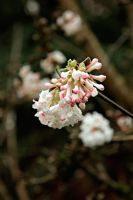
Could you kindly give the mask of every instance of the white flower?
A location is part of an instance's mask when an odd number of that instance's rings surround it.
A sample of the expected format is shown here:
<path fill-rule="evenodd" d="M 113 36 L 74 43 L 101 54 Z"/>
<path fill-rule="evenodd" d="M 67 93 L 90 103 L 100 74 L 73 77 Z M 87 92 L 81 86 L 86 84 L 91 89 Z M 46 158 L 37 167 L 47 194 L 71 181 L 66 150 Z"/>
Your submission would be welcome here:
<path fill-rule="evenodd" d="M 56 104 L 51 105 L 53 101 L 53 97 L 51 92 L 48 91 L 50 90 L 45 90 L 47 91 L 42 91 L 41 93 L 38 101 L 34 101 L 33 108 L 38 110 L 35 116 L 39 118 L 40 122 L 44 125 L 46 125 L 53 128 L 58 128 L 60 129 L 65 126 L 73 125 L 82 119 L 82 113 L 81 111 L 76 105 L 72 107 L 71 105 L 62 100 L 60 101 Z"/>
<path fill-rule="evenodd" d="M 49 53 L 48 54 L 46 58 L 41 60 L 40 63 L 41 68 L 47 73 L 52 73 L 54 70 L 57 64 L 63 64 L 66 60 L 66 58 L 63 53 L 57 50 L 54 51 Z"/>
<path fill-rule="evenodd" d="M 19 84 L 17 84 L 17 96 L 20 98 L 26 98 L 31 99 L 36 98 L 39 92 L 44 88 L 45 84 L 45 83 L 49 81 L 47 78 L 41 79 L 40 78 L 40 74 L 36 72 L 32 72 L 29 65 L 28 65 L 21 67 L 19 74 L 20 78 L 21 76 L 22 82 L 19 82 Z"/>
<path fill-rule="evenodd" d="M 23 78 L 30 72 L 30 65 L 24 65 L 20 68 L 19 75 L 22 79 Z"/>
<path fill-rule="evenodd" d="M 66 58 L 63 53 L 57 50 L 54 51 L 50 53 L 49 52 L 49 57 L 55 62 L 59 64 L 63 64 L 66 60 Z"/>
<path fill-rule="evenodd" d="M 26 8 L 29 13 L 29 14 L 33 15 L 37 15 L 39 13 L 40 9 L 39 3 L 37 1 L 33 0 L 28 0 L 26 6 Z"/>
<path fill-rule="evenodd" d="M 91 63 L 91 60 L 89 65 L 87 65 L 83 62 L 79 63 L 75 60 L 74 60 L 69 59 L 66 67 L 61 70 L 64 72 L 61 72 L 59 77 L 55 78 L 53 78 L 50 82 L 45 84 L 44 89 L 50 89 L 46 91 L 48 92 L 42 92 L 40 95 L 39 100 L 34 102 L 33 108 L 37 109 L 37 113 L 36 115 L 39 119 L 42 124 L 47 125 L 50 127 L 57 128 L 61 128 L 65 126 L 72 125 L 73 125 L 79 121 L 80 121 L 82 117 L 82 113 L 80 109 L 85 109 L 85 104 L 91 96 L 93 97 L 97 95 L 98 94 L 98 90 L 97 89 L 101 90 L 105 89 L 103 85 L 96 82 L 97 80 L 101 82 L 107 77 L 103 75 L 100 75 L 96 76 L 89 73 L 88 74 L 88 70 L 93 71 L 91 70 L 98 69 L 101 67 L 101 63 L 98 62 L 98 59 L 93 59 Z M 100 135 L 99 134 L 99 138 L 104 136 Z M 51 58 L 49 58 L 48 57 L 49 63 Z M 107 135 L 105 134 L 104 138 Z"/>
<path fill-rule="evenodd" d="M 54 64 L 50 61 L 52 60 L 50 60 L 46 58 L 47 59 L 42 59 L 40 62 L 41 69 L 42 68 L 45 72 L 45 73 L 49 74 L 53 73 L 54 69 Z"/>
<path fill-rule="evenodd" d="M 118 118 L 116 122 L 117 122 L 117 124 L 121 130 L 122 131 L 127 133 L 133 131 L 133 119 L 130 117 L 126 116 L 122 116 Z"/>
<path fill-rule="evenodd" d="M 113 134 L 113 130 L 109 125 L 109 121 L 100 114 L 96 112 L 92 113 L 94 114 L 89 114 L 89 113 L 84 116 L 83 119 L 81 126 L 81 133 L 79 134 L 79 138 L 80 138 L 85 146 L 88 147 L 92 148 L 96 146 L 102 145 L 106 142 L 110 142 L 112 138 Z"/>
<path fill-rule="evenodd" d="M 60 16 L 57 20 L 57 24 L 63 29 L 66 34 L 67 35 L 69 36 L 74 35 L 81 30 L 82 24 L 82 22 L 80 16 L 76 14 L 69 10 L 68 10 L 64 12 L 62 16 Z"/>

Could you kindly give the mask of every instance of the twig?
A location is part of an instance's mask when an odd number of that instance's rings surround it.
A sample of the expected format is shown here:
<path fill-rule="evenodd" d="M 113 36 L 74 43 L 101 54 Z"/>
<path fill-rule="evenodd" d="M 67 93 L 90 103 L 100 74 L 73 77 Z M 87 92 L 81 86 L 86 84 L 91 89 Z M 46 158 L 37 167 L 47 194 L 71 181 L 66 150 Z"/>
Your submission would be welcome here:
<path fill-rule="evenodd" d="M 3 181 L 0 180 L 0 196 L 1 196 L 3 200 L 12 200 L 12 199 L 9 194 L 5 184 L 4 185 Z"/>
<path fill-rule="evenodd" d="M 91 61 L 90 57 L 88 57 L 81 62 L 84 62 L 85 63 L 89 60 L 90 63 Z"/>
<path fill-rule="evenodd" d="M 22 177 L 22 173 L 19 168 L 17 157 L 17 149 L 16 130 L 16 119 L 15 121 L 16 116 L 12 106 L 8 104 L 7 104 L 6 108 L 4 124 L 6 135 L 7 133 L 7 159 L 8 167 L 10 171 L 12 178 L 15 183 L 16 191 L 18 196 L 20 200 L 30 200 L 29 196 L 26 189 L 23 178 Z M 13 76 L 12 69 L 13 67 L 13 70 L 15 66 L 15 73 L 17 69 L 16 67 L 18 67 L 20 63 L 20 59 L 22 47 L 22 33 L 23 28 L 19 25 L 15 25 L 13 29 L 13 35 L 11 51 L 10 58 L 8 66 L 9 71 L 12 73 L 9 74 Z M 9 94 L 12 94 L 12 88 L 10 85 L 10 80 L 13 78 L 11 77 L 10 76 L 7 87 Z"/>
<path fill-rule="evenodd" d="M 124 141 L 133 141 L 133 135 L 118 135 L 120 136 L 115 135 L 114 137 L 113 135 L 112 141 L 117 141 L 115 142 Z"/>
<path fill-rule="evenodd" d="M 113 57 L 114 53 L 119 49 L 120 49 L 120 48 L 126 41 L 129 37 L 129 33 L 130 32 L 126 31 L 121 34 L 123 35 L 120 35 L 120 36 L 117 40 L 111 47 L 109 50 L 109 56 L 110 58 Z"/>
<path fill-rule="evenodd" d="M 16 73 L 16 71 L 18 67 L 20 64 L 20 59 L 22 47 L 23 39 L 23 26 L 20 24 L 15 24 L 13 28 L 12 43 L 10 57 L 9 59 L 8 70 L 10 73 L 10 74 L 14 75 L 12 74 Z"/>
<path fill-rule="evenodd" d="M 128 20 L 129 30 L 129 34 L 131 46 L 133 46 L 133 2 L 129 4 L 128 4 L 126 8 L 127 12 Z"/>
<path fill-rule="evenodd" d="M 5 129 L 7 136 L 7 157 L 6 155 L 8 167 L 9 169 L 14 182 L 15 182 L 15 186 L 16 188 L 17 194 L 20 200 L 30 200 L 29 196 L 25 187 L 24 181 L 22 177 L 22 173 L 19 168 L 17 158 L 17 148 L 16 131 L 16 125 L 15 118 L 12 116 L 15 116 L 15 112 L 14 114 L 13 110 L 8 110 L 5 119 Z"/>
<path fill-rule="evenodd" d="M 133 113 L 130 112 L 118 104 L 114 101 L 109 98 L 103 94 L 104 93 L 99 92 L 99 96 L 107 102 L 111 104 L 112 105 L 114 105 L 112 106 L 118 109 L 124 113 L 132 118 L 133 118 Z"/>
<path fill-rule="evenodd" d="M 55 70 L 59 77 L 61 77 L 60 68 L 58 65 Z"/>
<path fill-rule="evenodd" d="M 124 183 L 120 182 L 117 182 L 111 179 L 106 177 L 105 175 L 104 177 L 100 175 L 102 174 L 100 172 L 99 175 L 93 170 L 94 169 L 88 166 L 84 166 L 82 163 L 80 167 L 80 168 L 86 172 L 86 175 L 87 173 L 90 177 L 90 175 L 97 180 L 98 180 L 104 183 L 110 187 L 114 189 L 123 193 L 127 193 L 125 194 L 129 193 L 130 189 L 130 187 L 126 185 L 126 186 L 122 184 Z"/>
<path fill-rule="evenodd" d="M 25 180 L 25 184 L 30 186 L 33 185 L 44 184 L 54 179 L 56 177 L 52 174 L 50 174 L 43 177 L 37 178 L 31 178 L 30 180 L 26 181 Z"/>

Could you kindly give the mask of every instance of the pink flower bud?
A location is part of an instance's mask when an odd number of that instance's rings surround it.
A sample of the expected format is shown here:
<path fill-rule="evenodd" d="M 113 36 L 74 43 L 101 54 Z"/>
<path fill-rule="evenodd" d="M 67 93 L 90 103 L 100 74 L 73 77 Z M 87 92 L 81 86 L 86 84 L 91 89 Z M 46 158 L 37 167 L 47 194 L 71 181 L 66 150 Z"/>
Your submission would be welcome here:
<path fill-rule="evenodd" d="M 77 81 L 80 79 L 81 75 L 81 71 L 77 70 L 74 69 L 72 73 L 72 78 Z"/>
<path fill-rule="evenodd" d="M 101 84 L 99 84 L 92 82 L 93 86 L 94 86 L 100 90 L 104 91 L 102 90 L 104 90 L 104 86 Z"/>
<path fill-rule="evenodd" d="M 82 72 L 81 76 L 83 79 L 87 79 L 89 76 L 87 73 L 83 72 Z"/>
<path fill-rule="evenodd" d="M 60 92 L 59 95 L 60 99 L 63 99 L 65 96 L 65 91 L 64 90 Z"/>
<path fill-rule="evenodd" d="M 88 90 L 92 91 L 93 89 L 93 85 L 87 80 L 86 79 L 85 84 Z"/>
<path fill-rule="evenodd" d="M 78 94 L 79 90 L 78 86 L 76 85 L 72 91 L 74 92 L 72 93 Z"/>
<path fill-rule="evenodd" d="M 62 90 L 67 90 L 67 86 L 68 88 L 67 84 L 65 85 L 63 85 L 59 88 Z"/>
<path fill-rule="evenodd" d="M 59 81 L 55 78 L 54 78 L 50 80 L 52 81 L 51 82 L 54 84 L 58 82 Z"/>
<path fill-rule="evenodd" d="M 94 97 L 98 95 L 98 92 L 96 88 L 95 87 L 91 93 L 91 96 Z"/>
<path fill-rule="evenodd" d="M 90 75 L 91 77 L 92 78 L 98 81 L 103 82 L 106 78 L 106 76 L 104 75 L 97 75 L 99 76 L 94 75 Z"/>
<path fill-rule="evenodd" d="M 90 64 L 91 65 L 93 65 L 97 63 L 98 61 L 98 59 L 97 58 L 93 58 L 93 59 Z"/>
<path fill-rule="evenodd" d="M 44 84 L 44 89 L 49 89 L 53 88 L 53 84 L 47 83 Z"/>

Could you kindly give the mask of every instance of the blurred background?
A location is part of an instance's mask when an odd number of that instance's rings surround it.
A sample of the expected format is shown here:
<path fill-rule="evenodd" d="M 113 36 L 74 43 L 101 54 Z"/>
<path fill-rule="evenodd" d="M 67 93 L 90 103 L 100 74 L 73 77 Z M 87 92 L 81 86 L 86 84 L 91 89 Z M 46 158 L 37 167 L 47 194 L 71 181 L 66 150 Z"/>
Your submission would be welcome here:
<path fill-rule="evenodd" d="M 42 200 L 133 200 L 133 136 L 133 127 L 124 123 L 120 124 L 116 123 L 123 114 L 98 97 L 90 100 L 84 113 L 96 111 L 102 113 L 109 121 L 114 130 L 114 137 L 112 142 L 94 149 L 86 148 L 78 138 L 80 123 L 73 127 L 67 127 L 60 130 L 50 128 L 41 124 L 38 119 L 34 117 L 35 112 L 32 108 L 32 100 L 37 98 L 42 88 L 41 80 L 45 81 L 55 76 L 53 62 L 52 72 L 47 69 L 43 70 L 43 60 L 53 51 L 61 51 L 66 58 L 76 59 L 80 62 L 88 56 L 99 58 L 103 65 L 102 73 L 108 76 L 105 82 L 105 94 L 127 109 L 133 111 L 133 38 L 133 0 L 114 0 L 110 1 L 102 0 L 37 0 L 23 0 L 19 1 L 15 0 L 6 0 L 1 3 L 0 10 L 1 15 L 0 20 L 1 27 L 0 32 L 0 200 L 32 200 L 30 199 Z M 79 32 L 75 33 L 68 32 L 58 25 L 57 20 L 65 10 L 70 10 L 80 17 L 82 21 L 82 26 Z M 26 79 L 23 66 L 27 66 L 30 74 L 30 78 Z M 60 64 L 65 67 L 65 61 Z"/>

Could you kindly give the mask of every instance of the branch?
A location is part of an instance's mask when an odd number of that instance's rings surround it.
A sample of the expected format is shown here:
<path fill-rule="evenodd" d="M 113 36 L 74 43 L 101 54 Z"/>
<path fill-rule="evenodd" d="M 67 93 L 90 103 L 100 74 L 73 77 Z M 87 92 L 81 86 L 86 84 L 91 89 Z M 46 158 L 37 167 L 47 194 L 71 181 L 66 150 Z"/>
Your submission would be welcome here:
<path fill-rule="evenodd" d="M 6 155 L 8 167 L 10 171 L 12 177 L 15 184 L 16 189 L 17 193 L 18 196 L 20 200 L 30 200 L 29 196 L 26 189 L 24 181 L 22 177 L 23 177 L 22 173 L 19 168 L 18 164 L 17 153 L 17 148 L 16 131 L 16 127 L 15 114 L 13 110 L 8 110 L 5 117 L 5 131 L 7 135 L 7 157 Z"/>
<path fill-rule="evenodd" d="M 133 118 L 133 113 L 130 112 L 118 104 L 114 101 L 109 98 L 102 93 L 100 92 L 98 92 L 100 97 L 106 101 L 107 102 L 111 104 L 112 105 L 114 105 L 112 106 L 118 109 L 130 117 Z"/>
<path fill-rule="evenodd" d="M 1 196 L 3 200 L 12 200 L 12 199 L 9 194 L 5 184 L 4 184 L 2 180 L 0 180 L 0 196 Z"/>
<path fill-rule="evenodd" d="M 112 139 L 112 141 L 118 142 L 121 141 L 133 141 L 133 135 L 121 135 L 117 136 L 119 135 L 114 135 Z"/>
<path fill-rule="evenodd" d="M 113 43 L 109 49 L 109 57 L 112 58 L 114 54 L 115 54 L 117 50 L 121 48 L 122 45 L 126 42 L 129 37 L 129 31 L 124 31 L 116 41 L 114 44 Z"/>
<path fill-rule="evenodd" d="M 23 26 L 20 24 L 15 24 L 13 28 L 12 41 L 11 51 L 8 65 L 8 73 L 9 71 L 10 75 L 14 75 L 15 74 L 17 70 L 20 65 L 20 60 L 22 48 L 23 38 Z"/>
<path fill-rule="evenodd" d="M 52 174 L 48 174 L 48 175 L 38 178 L 31 178 L 30 180 L 26 181 L 25 180 L 25 184 L 30 186 L 33 185 L 43 184 L 48 183 L 48 182 L 53 180 L 54 178 L 55 180 L 55 176 Z"/>
<path fill-rule="evenodd" d="M 14 110 L 13 109 L 13 105 L 12 105 L 8 103 L 10 99 L 13 95 L 12 86 L 12 78 L 18 67 L 20 63 L 20 59 L 22 47 L 22 42 L 23 36 L 22 38 L 23 31 L 21 30 L 23 30 L 22 26 L 21 26 L 17 24 L 13 27 L 13 31 L 12 44 L 10 57 L 8 66 L 8 70 L 10 73 L 10 77 L 8 80 L 7 87 L 8 95 L 10 95 L 6 102 L 9 104 L 6 104 L 5 113 L 4 125 L 5 131 L 7 138 L 7 161 L 8 167 L 10 171 L 13 181 L 14 181 L 17 194 L 20 200 L 30 200 L 30 199 L 25 186 L 22 173 L 19 168 L 17 154 L 17 149 L 16 130 L 16 115 Z M 14 72 L 13 70 L 14 68 Z"/>
<path fill-rule="evenodd" d="M 129 34 L 131 45 L 132 47 L 133 45 L 133 2 L 131 3 L 126 6 L 127 8 L 126 7 L 128 19 L 129 30 Z"/>

